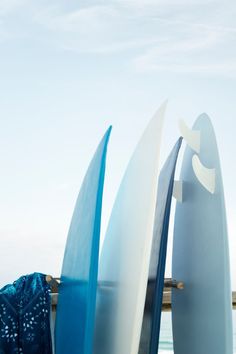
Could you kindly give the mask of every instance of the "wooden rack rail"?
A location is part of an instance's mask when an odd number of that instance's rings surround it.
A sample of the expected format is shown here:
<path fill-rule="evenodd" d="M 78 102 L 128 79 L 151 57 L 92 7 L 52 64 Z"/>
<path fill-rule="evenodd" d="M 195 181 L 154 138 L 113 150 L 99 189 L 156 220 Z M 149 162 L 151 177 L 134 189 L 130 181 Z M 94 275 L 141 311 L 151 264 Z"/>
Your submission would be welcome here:
<path fill-rule="evenodd" d="M 180 281 L 173 280 L 169 278 L 165 279 L 163 294 L 162 311 L 171 311 L 171 294 L 172 288 L 175 288 L 180 290 L 181 292 L 184 288 L 184 283 Z M 57 304 L 58 296 L 58 286 L 60 281 L 57 277 L 55 279 L 50 276 L 46 276 L 48 277 L 46 278 L 52 289 L 52 307 L 55 312 Z M 151 305 L 150 304 L 151 299 L 154 289 L 155 284 L 153 280 L 149 280 L 148 285 L 145 309 L 147 311 L 149 310 Z M 236 293 L 234 290 L 232 293 L 232 308 L 236 310 Z"/>

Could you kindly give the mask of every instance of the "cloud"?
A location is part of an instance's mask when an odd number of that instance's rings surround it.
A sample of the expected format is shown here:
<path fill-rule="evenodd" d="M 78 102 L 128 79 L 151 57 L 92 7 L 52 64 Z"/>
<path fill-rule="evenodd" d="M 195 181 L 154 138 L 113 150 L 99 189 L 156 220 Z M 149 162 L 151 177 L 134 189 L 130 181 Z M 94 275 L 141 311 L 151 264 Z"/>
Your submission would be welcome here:
<path fill-rule="evenodd" d="M 120 31 L 119 27 L 125 22 L 121 15 L 114 6 L 106 5 L 84 7 L 68 12 L 61 12 L 59 8 L 48 8 L 45 10 L 39 11 L 33 18 L 34 22 L 48 31 L 51 35 L 53 41 L 63 49 L 72 50 L 77 52 L 98 53 L 112 52 L 121 50 L 121 43 L 117 35 Z M 127 46 L 124 42 L 124 47 L 127 48 Z"/>
<path fill-rule="evenodd" d="M 104 55 L 115 55 L 121 61 L 126 60 L 126 65 L 130 65 L 130 69 L 139 72 L 193 72 L 208 75 L 214 74 L 218 75 L 235 76 L 236 36 L 236 30 L 234 23 L 236 12 L 236 5 L 229 0 L 230 8 L 216 0 L 200 1 L 191 0 L 167 1 L 161 0 L 157 1 L 151 0 L 113 0 L 109 2 L 88 0 L 79 4 L 73 1 L 69 4 L 63 1 L 59 3 L 55 1 L 50 2 L 50 6 L 46 1 L 33 4 L 27 0 L 15 1 L 17 0 L 4 1 L 0 0 L 0 5 L 10 19 L 12 13 L 19 12 L 21 21 L 19 27 L 14 29 L 15 36 L 28 35 L 40 41 L 67 51 L 73 51 L 77 53 Z M 5 29 L 0 23 L 0 37 L 4 38 Z"/>
<path fill-rule="evenodd" d="M 235 5 L 232 9 L 222 9 L 222 3 L 213 0 L 201 2 L 193 1 L 187 2 L 183 0 L 175 2 L 169 1 L 132 1 L 114 0 L 107 4 L 102 3 L 80 8 L 67 13 L 58 13 L 50 11 L 39 13 L 34 19 L 54 35 L 56 43 L 64 49 L 77 52 L 102 54 L 125 53 L 129 55 L 134 70 L 141 72 L 157 72 L 164 71 L 173 72 L 200 73 L 206 75 L 214 74 L 219 75 L 234 76 L 236 70 L 234 57 L 236 53 L 231 47 L 235 42 L 236 28 L 231 25 L 231 13 L 236 11 Z M 219 19 L 219 11 L 222 15 Z M 225 51 L 222 57 L 222 50 Z"/>
<path fill-rule="evenodd" d="M 198 25 L 193 27 L 186 25 L 182 32 L 175 31 L 175 36 L 172 36 L 160 45 L 149 48 L 143 53 L 137 56 L 133 61 L 136 70 L 140 72 L 162 72 L 185 73 L 193 73 L 207 75 L 218 75 L 232 77 L 236 77 L 236 63 L 233 59 L 236 53 L 232 44 L 236 42 L 235 33 L 234 29 L 227 29 L 223 31 L 219 29 Z"/>
<path fill-rule="evenodd" d="M 68 13 L 56 14 L 52 15 L 51 11 L 41 12 L 37 17 L 36 15 L 35 20 L 44 25 L 49 29 L 53 31 L 57 31 L 62 32 L 86 34 L 90 31 L 96 30 L 100 32 L 107 28 L 118 15 L 114 8 L 110 6 L 90 6 L 92 7 L 80 8 Z"/>
<path fill-rule="evenodd" d="M 6 15 L 14 11 L 15 11 L 21 7 L 26 1 L 27 0 L 0 0 L 0 16 Z"/>

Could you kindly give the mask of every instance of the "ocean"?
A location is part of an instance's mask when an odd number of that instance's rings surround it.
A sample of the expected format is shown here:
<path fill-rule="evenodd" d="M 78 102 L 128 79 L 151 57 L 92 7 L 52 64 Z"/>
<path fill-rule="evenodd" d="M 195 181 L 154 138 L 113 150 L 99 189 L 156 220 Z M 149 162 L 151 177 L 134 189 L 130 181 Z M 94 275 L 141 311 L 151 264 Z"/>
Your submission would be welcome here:
<path fill-rule="evenodd" d="M 172 331 L 171 316 L 171 312 L 162 312 L 161 326 L 160 339 L 159 349 L 158 354 L 173 354 L 173 344 Z M 234 349 L 234 354 L 236 354 L 236 311 L 233 311 L 233 329 Z"/>

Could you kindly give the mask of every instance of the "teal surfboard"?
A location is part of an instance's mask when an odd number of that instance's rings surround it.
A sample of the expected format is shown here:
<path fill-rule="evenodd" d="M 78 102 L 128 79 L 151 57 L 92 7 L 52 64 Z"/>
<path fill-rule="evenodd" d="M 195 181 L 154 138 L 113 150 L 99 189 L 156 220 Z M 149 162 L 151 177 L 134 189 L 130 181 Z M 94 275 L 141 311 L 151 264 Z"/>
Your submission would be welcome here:
<path fill-rule="evenodd" d="M 55 346 L 56 354 L 92 354 L 93 350 L 92 346 L 93 342 L 94 323 L 97 281 L 100 229 L 103 188 L 104 182 L 106 156 L 107 146 L 110 134 L 111 128 L 109 128 L 99 145 L 90 164 L 82 184 L 78 198 L 75 207 L 68 235 L 64 256 L 59 291 L 55 330 Z"/>
<path fill-rule="evenodd" d="M 162 307 L 162 303 L 166 257 L 170 213 L 174 182 L 175 169 L 179 151 L 181 145 L 182 139 L 180 138 L 175 145 L 167 159 L 160 173 L 158 180 L 158 190 L 155 217 L 151 256 L 149 271 L 148 287 L 146 297 L 145 311 L 143 319 L 141 338 L 139 348 L 139 354 L 157 354 L 159 342 L 160 324 Z"/>
<path fill-rule="evenodd" d="M 160 142 L 165 108 L 165 103 L 157 112 L 145 130 L 132 156 L 120 186 L 110 218 L 99 265 L 99 286 L 97 296 L 96 315 L 94 354 L 137 354 L 139 346 L 148 277 L 154 222 L 157 191 Z"/>
<path fill-rule="evenodd" d="M 206 114 L 202 114 L 195 123 L 192 131 L 186 132 L 190 139 L 184 154 L 180 178 L 183 192 L 182 203 L 177 202 L 175 217 L 173 252 L 172 277 L 184 282 L 184 290 L 180 291 L 173 289 L 172 296 L 172 315 L 174 350 L 175 354 L 233 354 L 232 333 L 232 310 L 229 261 L 229 252 L 223 186 L 218 152 L 215 135 L 210 120 Z"/>

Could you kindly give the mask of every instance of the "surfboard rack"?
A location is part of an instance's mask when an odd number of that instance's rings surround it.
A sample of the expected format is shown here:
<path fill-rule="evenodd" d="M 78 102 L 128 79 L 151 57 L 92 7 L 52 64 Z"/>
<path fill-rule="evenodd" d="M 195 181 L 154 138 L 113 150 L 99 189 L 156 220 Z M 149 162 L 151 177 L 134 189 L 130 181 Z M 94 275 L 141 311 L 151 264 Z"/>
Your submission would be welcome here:
<path fill-rule="evenodd" d="M 60 281 L 59 282 L 59 278 L 54 278 L 50 275 L 46 275 L 46 280 L 49 285 L 50 285 L 52 293 L 58 293 L 58 289 Z"/>
<path fill-rule="evenodd" d="M 170 278 L 170 279 L 168 278 L 164 280 L 164 287 L 167 288 L 175 288 L 181 290 L 185 289 L 184 288 L 184 283 L 182 281 L 178 281 Z"/>
<path fill-rule="evenodd" d="M 164 288 L 173 288 L 180 289 L 180 290 L 184 289 L 184 284 L 182 281 L 178 281 L 170 278 L 165 278 L 164 283 Z M 49 284 L 51 288 L 53 293 L 57 293 L 58 292 L 58 288 L 60 283 L 60 279 L 58 278 L 54 278 L 50 275 L 46 275 L 46 280 L 48 284 Z M 148 283 L 148 286 L 152 286 L 151 285 L 154 280 L 150 280 Z M 103 282 L 101 285 L 105 286 L 104 285 Z"/>
<path fill-rule="evenodd" d="M 166 278 L 164 282 L 163 296 L 162 311 L 171 311 L 171 297 L 172 289 L 175 289 L 176 291 L 184 289 L 184 283 L 181 281 L 177 281 L 173 279 L 169 278 Z M 58 298 L 58 286 L 60 282 L 60 278 L 53 278 L 52 276 L 48 275 L 47 274 L 46 279 L 46 280 L 50 285 L 52 289 L 51 299 L 52 311 L 56 311 Z M 232 292 L 232 308 L 236 310 L 236 292 Z M 151 290 L 152 285 L 151 281 L 148 285 L 148 291 Z"/>

